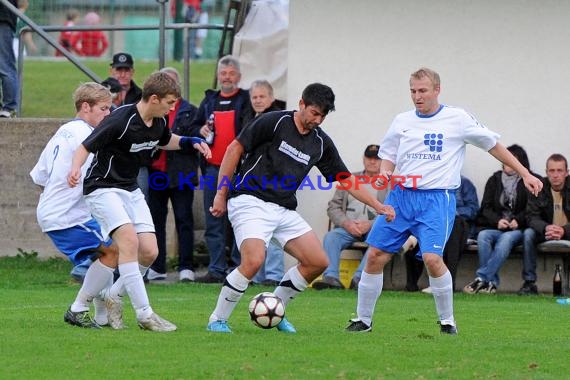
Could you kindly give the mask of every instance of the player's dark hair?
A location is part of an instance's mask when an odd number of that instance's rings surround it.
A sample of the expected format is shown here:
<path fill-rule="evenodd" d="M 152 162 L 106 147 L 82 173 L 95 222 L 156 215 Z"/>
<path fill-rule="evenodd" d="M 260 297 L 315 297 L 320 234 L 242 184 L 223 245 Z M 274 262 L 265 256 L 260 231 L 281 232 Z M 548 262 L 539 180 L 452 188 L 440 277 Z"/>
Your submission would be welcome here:
<path fill-rule="evenodd" d="M 313 105 L 317 107 L 326 115 L 330 112 L 335 110 L 335 104 L 334 106 L 335 97 L 334 93 L 330 87 L 320 83 L 312 83 L 305 88 L 302 94 L 302 99 L 305 106 L 309 106 Z"/>
<path fill-rule="evenodd" d="M 530 165 L 527 153 L 526 152 L 520 145 L 514 144 L 508 147 L 507 146 L 507 150 L 511 152 L 515 157 L 521 163 L 523 167 L 530 171 Z"/>
<path fill-rule="evenodd" d="M 179 98 L 181 93 L 180 86 L 170 75 L 164 72 L 155 72 L 148 77 L 144 83 L 142 91 L 142 99 L 147 102 L 152 95 L 157 95 L 158 98 L 162 99 L 169 95 L 173 95 Z"/>

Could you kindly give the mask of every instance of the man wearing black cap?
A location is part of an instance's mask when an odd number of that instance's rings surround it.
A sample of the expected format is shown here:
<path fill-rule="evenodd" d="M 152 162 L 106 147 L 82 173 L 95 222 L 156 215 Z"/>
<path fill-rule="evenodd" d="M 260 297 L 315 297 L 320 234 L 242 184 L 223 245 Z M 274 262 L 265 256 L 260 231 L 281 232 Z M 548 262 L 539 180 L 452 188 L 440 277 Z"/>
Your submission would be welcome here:
<path fill-rule="evenodd" d="M 141 88 L 136 85 L 132 78 L 134 74 L 134 62 L 132 56 L 127 53 L 118 53 L 113 56 L 110 71 L 111 76 L 119 81 L 123 89 L 123 90 L 115 100 L 114 98 L 114 103 L 116 106 L 120 106 L 124 104 L 129 104 L 136 103 L 141 100 L 142 94 Z"/>
<path fill-rule="evenodd" d="M 333 197 L 328 204 L 327 213 L 334 228 L 325 234 L 323 241 L 324 249 L 329 259 L 329 265 L 323 274 L 323 278 L 312 283 L 312 287 L 317 290 L 326 289 L 343 289 L 344 285 L 340 281 L 339 269 L 341 252 L 356 242 L 363 242 L 372 225 L 373 221 L 377 214 L 373 209 L 351 196 L 348 191 L 337 189 Z M 374 144 L 366 146 L 363 159 L 364 171 L 352 173 L 356 176 L 366 176 L 371 178 L 379 175 L 381 161 L 378 156 L 379 146 Z M 376 193 L 377 200 L 383 203 L 387 192 L 387 187 L 381 190 L 374 190 L 371 184 L 362 184 L 372 193 Z M 362 271 L 365 261 L 363 259 L 351 282 L 351 289 L 358 284 L 359 275 Z"/>

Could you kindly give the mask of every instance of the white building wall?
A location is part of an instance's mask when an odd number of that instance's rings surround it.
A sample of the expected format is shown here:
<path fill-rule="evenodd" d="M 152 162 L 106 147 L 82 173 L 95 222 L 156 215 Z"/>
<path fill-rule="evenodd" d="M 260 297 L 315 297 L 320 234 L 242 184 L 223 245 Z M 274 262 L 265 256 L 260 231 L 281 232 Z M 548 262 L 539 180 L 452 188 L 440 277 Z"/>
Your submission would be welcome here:
<path fill-rule="evenodd" d="M 570 48 L 570 27 L 567 18 L 570 13 L 570 2 L 555 0 L 433 0 L 429 1 L 409 0 L 390 1 L 386 0 L 290 0 L 290 11 L 288 82 L 288 107 L 296 108 L 303 88 L 309 83 L 318 81 L 330 85 L 336 93 L 336 112 L 331 113 L 322 125 L 325 131 L 331 135 L 350 170 L 361 170 L 363 149 L 368 143 L 379 143 L 395 114 L 412 108 L 408 84 L 409 74 L 424 65 L 439 71 L 442 80 L 440 102 L 464 108 L 474 114 L 481 122 L 500 134 L 505 145 L 519 143 L 527 150 L 533 171 L 543 174 L 546 158 L 556 151 L 570 157 L 568 118 L 566 114 L 570 100 L 567 88 L 570 82 Z M 326 205 L 333 192 L 304 190 L 298 193 L 300 204 L 298 209 L 321 237 L 327 229 Z M 467 152 L 463 173 L 474 181 L 481 199 L 486 180 L 501 165 L 488 154 L 470 145 Z"/>

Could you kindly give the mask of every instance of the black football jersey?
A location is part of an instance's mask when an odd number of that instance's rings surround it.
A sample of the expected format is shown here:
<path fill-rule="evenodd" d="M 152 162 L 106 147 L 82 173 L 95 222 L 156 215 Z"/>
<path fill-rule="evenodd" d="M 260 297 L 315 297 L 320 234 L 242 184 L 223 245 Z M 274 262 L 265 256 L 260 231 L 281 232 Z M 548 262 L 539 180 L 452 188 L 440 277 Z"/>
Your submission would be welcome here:
<path fill-rule="evenodd" d="M 265 201 L 278 204 L 286 208 L 294 210 L 297 206 L 296 192 L 301 184 L 308 185 L 307 176 L 312 167 L 316 166 L 323 176 L 316 180 L 310 181 L 316 192 L 320 187 L 318 181 L 330 183 L 350 175 L 334 144 L 328 135 L 319 126 L 306 135 L 300 134 L 294 122 L 294 111 L 276 111 L 261 115 L 240 133 L 237 139 L 245 147 L 246 157 L 233 181 L 230 197 L 245 194 L 253 195 Z"/>
<path fill-rule="evenodd" d="M 88 194 L 98 188 L 118 188 L 133 192 L 138 187 L 136 180 L 140 167 L 150 165 L 152 151 L 158 145 L 165 145 L 170 141 L 171 132 L 167 125 L 165 118 L 154 118 L 150 128 L 143 121 L 137 109 L 135 104 L 123 106 L 115 110 L 101 122 L 99 126 L 82 142 L 86 149 L 94 154 L 94 158 L 87 172 L 84 182 L 84 194 Z"/>

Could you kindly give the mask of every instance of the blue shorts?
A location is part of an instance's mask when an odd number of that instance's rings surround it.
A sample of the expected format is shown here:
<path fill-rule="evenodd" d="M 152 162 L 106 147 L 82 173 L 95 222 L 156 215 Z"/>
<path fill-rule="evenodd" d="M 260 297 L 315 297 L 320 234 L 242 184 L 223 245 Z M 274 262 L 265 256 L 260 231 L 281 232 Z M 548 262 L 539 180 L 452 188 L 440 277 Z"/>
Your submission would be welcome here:
<path fill-rule="evenodd" d="M 409 236 L 413 235 L 417 238 L 419 246 L 418 258 L 424 253 L 433 253 L 442 256 L 444 248 L 453 227 L 456 209 L 455 190 L 419 190 L 403 189 L 396 187 L 387 197 L 385 204 L 390 205 L 395 209 L 396 217 L 392 222 L 387 222 L 385 218 L 380 215 L 376 220 L 366 240 L 368 244 L 385 252 L 392 253 L 397 253 Z"/>
<path fill-rule="evenodd" d="M 102 236 L 100 227 L 94 218 L 85 223 L 61 230 L 48 231 L 46 233 L 52 240 L 55 246 L 64 254 L 65 254 L 74 265 L 78 265 L 88 258 L 93 258 L 96 254 L 95 250 L 102 244 L 108 247 L 112 243 L 111 239 L 104 240 Z"/>

